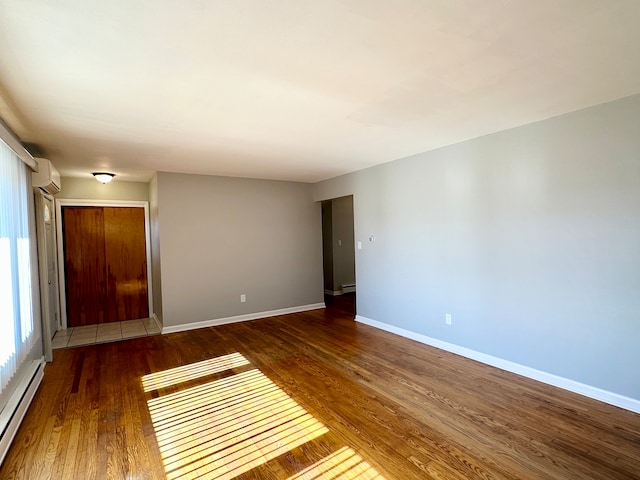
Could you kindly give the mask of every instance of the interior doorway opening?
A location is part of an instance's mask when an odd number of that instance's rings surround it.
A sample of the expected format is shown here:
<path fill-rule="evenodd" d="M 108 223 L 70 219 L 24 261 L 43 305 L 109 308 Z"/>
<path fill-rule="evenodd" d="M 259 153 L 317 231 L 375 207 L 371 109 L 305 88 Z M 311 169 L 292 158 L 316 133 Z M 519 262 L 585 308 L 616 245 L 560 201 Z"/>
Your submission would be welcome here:
<path fill-rule="evenodd" d="M 355 317 L 356 309 L 356 278 L 355 255 L 354 214 L 353 195 L 322 201 L 323 270 L 325 301 L 327 307 L 336 308 Z"/>

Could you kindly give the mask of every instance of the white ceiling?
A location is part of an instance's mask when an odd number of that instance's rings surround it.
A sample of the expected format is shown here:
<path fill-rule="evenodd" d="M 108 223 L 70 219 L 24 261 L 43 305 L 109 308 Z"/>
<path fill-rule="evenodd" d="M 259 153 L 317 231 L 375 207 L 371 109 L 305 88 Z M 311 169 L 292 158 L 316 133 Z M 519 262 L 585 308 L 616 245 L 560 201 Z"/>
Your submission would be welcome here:
<path fill-rule="evenodd" d="M 0 114 L 25 141 L 38 143 L 64 175 L 87 176 L 94 170 L 110 170 L 126 180 L 148 180 L 154 171 L 186 172 L 313 182 L 402 157 L 630 95 L 640 93 L 640 0 L 74 0 L 0 0 Z"/>

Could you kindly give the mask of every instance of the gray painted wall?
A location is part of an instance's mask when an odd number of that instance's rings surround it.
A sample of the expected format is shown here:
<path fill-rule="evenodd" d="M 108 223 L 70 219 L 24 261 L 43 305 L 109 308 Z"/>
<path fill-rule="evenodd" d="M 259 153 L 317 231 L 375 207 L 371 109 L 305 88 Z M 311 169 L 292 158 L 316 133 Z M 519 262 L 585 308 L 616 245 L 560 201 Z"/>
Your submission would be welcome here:
<path fill-rule="evenodd" d="M 320 204 L 313 202 L 313 185 L 298 183 L 158 172 L 157 177 L 157 207 L 162 275 L 162 314 L 165 327 L 323 302 L 321 226 Z M 240 303 L 240 294 L 247 294 L 247 303 Z"/>
<path fill-rule="evenodd" d="M 357 250 L 358 313 L 362 316 L 640 400 L 640 347 L 640 95 L 624 99 L 385 164 L 317 184 L 315 197 L 318 201 L 354 193 L 356 239 L 363 242 L 363 250 Z M 453 325 L 445 326 L 444 313 L 452 313 Z M 367 240 L 370 234 L 377 238 L 372 244 Z"/>
<path fill-rule="evenodd" d="M 149 194 L 148 183 L 138 182 L 129 182 L 116 179 L 107 184 L 102 184 L 92 178 L 61 177 L 61 191 L 56 196 L 56 198 L 72 199 L 111 200 L 149 201 Z"/>
<path fill-rule="evenodd" d="M 158 212 L 158 182 L 156 173 L 152 178 L 148 185 L 149 211 L 150 234 L 151 254 L 151 277 L 153 296 L 153 312 L 161 323 L 163 322 L 161 267 L 160 242 Z"/>

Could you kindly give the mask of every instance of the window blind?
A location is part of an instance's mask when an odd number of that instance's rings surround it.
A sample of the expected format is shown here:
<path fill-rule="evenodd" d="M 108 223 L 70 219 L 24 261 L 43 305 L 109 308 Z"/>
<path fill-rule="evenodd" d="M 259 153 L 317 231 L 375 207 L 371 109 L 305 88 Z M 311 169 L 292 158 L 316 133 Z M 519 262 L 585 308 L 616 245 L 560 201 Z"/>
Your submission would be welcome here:
<path fill-rule="evenodd" d="M 28 177 L 30 170 L 6 143 L 0 140 L 0 397 L 4 397 L 5 388 L 31 350 L 35 342 L 34 327 L 31 258 L 29 231 Z"/>

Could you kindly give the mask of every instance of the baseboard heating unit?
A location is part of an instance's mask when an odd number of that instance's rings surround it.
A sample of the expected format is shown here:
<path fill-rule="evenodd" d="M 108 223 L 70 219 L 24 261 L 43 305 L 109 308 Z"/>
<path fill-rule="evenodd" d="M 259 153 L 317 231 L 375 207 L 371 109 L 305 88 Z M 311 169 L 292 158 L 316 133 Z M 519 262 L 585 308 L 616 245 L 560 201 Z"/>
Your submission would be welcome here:
<path fill-rule="evenodd" d="M 356 291 L 356 284 L 354 283 L 345 283 L 347 284 L 342 284 L 341 287 L 342 293 L 351 293 Z"/>
<path fill-rule="evenodd" d="M 27 411 L 44 376 L 44 359 L 40 359 L 32 362 L 23 378 L 19 383 L 15 391 L 0 414 L 0 464 L 3 462 L 23 418 Z"/>

